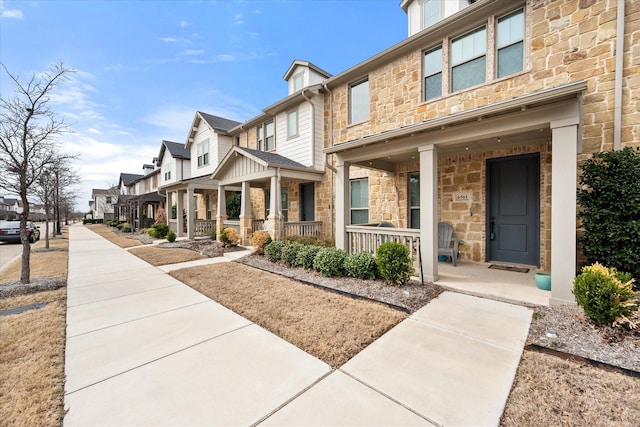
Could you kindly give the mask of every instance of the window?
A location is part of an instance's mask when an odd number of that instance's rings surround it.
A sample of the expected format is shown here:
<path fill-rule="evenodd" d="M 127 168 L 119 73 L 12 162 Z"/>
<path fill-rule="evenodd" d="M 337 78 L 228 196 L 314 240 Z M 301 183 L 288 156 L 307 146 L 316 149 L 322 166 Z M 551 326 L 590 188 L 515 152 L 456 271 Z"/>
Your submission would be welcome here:
<path fill-rule="evenodd" d="M 436 23 L 440 20 L 441 14 L 440 0 L 424 0 L 423 5 L 423 28 L 426 28 Z"/>
<path fill-rule="evenodd" d="M 365 224 L 369 222 L 368 213 L 369 215 L 368 192 L 368 178 L 351 180 L 350 185 L 350 196 L 351 224 Z"/>
<path fill-rule="evenodd" d="M 289 138 L 294 137 L 298 135 L 298 110 L 294 110 L 287 113 L 287 137 Z"/>
<path fill-rule="evenodd" d="M 410 222 L 409 224 L 410 228 L 419 229 L 420 227 L 420 173 L 411 173 L 409 176 L 409 218 Z"/>
<path fill-rule="evenodd" d="M 442 49 L 442 45 L 425 52 L 424 58 L 424 101 L 442 96 L 442 66 L 443 62 Z"/>
<path fill-rule="evenodd" d="M 240 137 L 238 134 L 235 138 L 235 145 L 238 146 L 240 145 Z"/>
<path fill-rule="evenodd" d="M 209 141 L 204 141 L 206 142 L 199 143 L 197 146 L 197 163 L 198 167 L 202 167 L 208 165 L 209 163 Z"/>
<path fill-rule="evenodd" d="M 350 88 L 350 95 L 349 116 L 350 124 L 364 121 L 369 118 L 369 83 L 368 78 L 351 85 Z"/>
<path fill-rule="evenodd" d="M 498 19 L 497 28 L 496 46 L 497 50 L 497 76 L 498 78 L 521 71 L 523 70 L 524 44 L 524 15 L 523 8 Z"/>
<path fill-rule="evenodd" d="M 211 194 L 207 194 L 206 197 L 206 218 L 207 220 L 211 220 L 212 218 L 212 211 L 213 211 L 212 207 L 213 205 L 212 200 L 213 198 Z"/>
<path fill-rule="evenodd" d="M 303 74 L 301 73 L 299 74 L 294 76 L 293 79 L 293 92 L 296 92 L 302 89 L 303 87 Z"/>
<path fill-rule="evenodd" d="M 257 148 L 261 151 L 272 151 L 275 147 L 274 124 L 273 120 L 265 123 L 258 127 L 257 137 L 258 141 Z"/>
<path fill-rule="evenodd" d="M 194 205 L 195 219 L 199 219 L 199 213 L 198 202 L 199 198 L 198 195 L 194 195 Z"/>
<path fill-rule="evenodd" d="M 111 196 L 106 196 L 106 202 L 107 204 L 111 204 L 112 203 L 112 199 Z"/>
<path fill-rule="evenodd" d="M 164 181 L 170 181 L 171 179 L 171 165 L 172 164 L 168 163 L 164 165 L 163 164 L 162 169 L 164 169 Z"/>
<path fill-rule="evenodd" d="M 453 40 L 451 44 L 451 88 L 452 92 L 458 91 L 473 86 L 480 84 L 486 81 L 486 52 L 487 48 L 486 31 L 486 26 L 481 27 Z"/>
<path fill-rule="evenodd" d="M 281 210 L 283 218 L 286 223 L 288 220 L 288 191 L 287 187 L 281 187 L 280 192 L 281 190 Z M 266 210 L 266 218 L 268 218 L 270 214 L 270 190 L 265 190 L 266 206 L 265 204 Z"/>

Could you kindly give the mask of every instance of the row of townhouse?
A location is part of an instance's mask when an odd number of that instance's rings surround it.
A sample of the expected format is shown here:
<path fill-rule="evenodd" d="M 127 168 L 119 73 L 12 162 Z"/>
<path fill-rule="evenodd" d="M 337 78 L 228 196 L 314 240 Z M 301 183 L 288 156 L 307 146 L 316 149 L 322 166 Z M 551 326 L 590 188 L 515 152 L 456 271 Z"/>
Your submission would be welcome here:
<path fill-rule="evenodd" d="M 197 111 L 185 144 L 163 141 L 156 164 L 160 169 L 158 186 L 166 195 L 165 206 L 173 208 L 168 220 L 175 232 L 192 238 L 203 231 L 234 225 L 246 244 L 256 229 L 267 229 L 275 239 L 292 234 L 320 235 L 335 239 L 336 246 L 349 251 L 374 250 L 378 243 L 390 238 L 407 243 L 425 281 L 438 281 L 437 222 L 450 223 L 461 241 L 460 259 L 472 263 L 495 262 L 532 266 L 552 272 L 551 303 L 574 303 L 571 286 L 579 260 L 576 191 L 580 164 L 594 152 L 638 145 L 640 125 L 640 1 L 620 0 L 403 0 L 400 5 L 408 16 L 408 38 L 335 76 L 308 62 L 295 59 L 284 75 L 289 94 L 247 122 L 239 123 Z M 241 194 L 238 219 L 227 218 L 226 201 L 231 194 Z M 394 228 L 376 227 L 382 223 Z"/>
<path fill-rule="evenodd" d="M 21 213 L 23 212 L 21 200 L 12 197 L 0 196 L 0 220 L 18 220 Z M 44 205 L 34 203 L 30 203 L 30 220 L 37 221 L 42 221 L 46 218 Z"/>

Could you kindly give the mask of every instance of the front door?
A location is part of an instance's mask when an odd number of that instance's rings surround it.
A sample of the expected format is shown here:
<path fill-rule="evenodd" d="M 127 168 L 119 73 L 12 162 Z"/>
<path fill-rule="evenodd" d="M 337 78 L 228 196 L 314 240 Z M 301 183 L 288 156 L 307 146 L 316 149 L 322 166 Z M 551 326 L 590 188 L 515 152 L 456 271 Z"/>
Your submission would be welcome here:
<path fill-rule="evenodd" d="M 539 216 L 540 202 L 539 191 L 540 157 L 538 152 L 534 154 L 493 159 L 487 160 L 487 261 L 494 261 L 518 264 L 539 265 L 539 245 L 540 237 Z"/>
<path fill-rule="evenodd" d="M 315 199 L 314 182 L 309 182 L 307 183 L 300 184 L 300 221 L 314 221 L 315 203 Z"/>

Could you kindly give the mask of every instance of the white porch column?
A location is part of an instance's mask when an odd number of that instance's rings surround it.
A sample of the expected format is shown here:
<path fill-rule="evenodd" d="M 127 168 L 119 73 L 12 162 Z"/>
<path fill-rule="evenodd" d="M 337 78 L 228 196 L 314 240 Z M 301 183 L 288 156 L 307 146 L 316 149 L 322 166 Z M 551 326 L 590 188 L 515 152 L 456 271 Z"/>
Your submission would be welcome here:
<path fill-rule="evenodd" d="M 176 236 L 181 238 L 184 234 L 183 227 L 184 193 L 184 191 L 178 190 L 176 200 L 176 219 L 177 223 L 176 228 Z"/>
<path fill-rule="evenodd" d="M 335 240 L 336 248 L 346 250 L 348 250 L 347 241 L 346 226 L 350 224 L 350 204 L 349 181 L 349 173 L 350 163 L 345 162 L 338 154 L 336 157 L 336 180 L 335 203 L 335 212 L 336 218 L 335 225 L 336 229 Z"/>
<path fill-rule="evenodd" d="M 419 146 L 420 160 L 420 239 L 422 270 L 422 276 L 425 281 L 435 282 L 438 278 L 438 234 L 437 230 L 438 210 L 438 157 L 437 148 L 433 145 Z"/>
<path fill-rule="evenodd" d="M 187 191 L 187 237 L 190 239 L 194 239 L 195 233 L 195 218 L 196 214 L 195 209 L 195 196 L 193 188 L 188 188 Z"/>
<path fill-rule="evenodd" d="M 552 138 L 552 166 L 551 237 L 551 296 L 550 303 L 554 305 L 567 304 L 575 304 L 575 296 L 571 293 L 576 266 L 576 219 L 577 203 L 576 199 L 577 175 L 578 125 L 578 118 L 551 122 Z"/>
<path fill-rule="evenodd" d="M 252 233 L 252 219 L 251 208 L 250 185 L 250 181 L 243 181 L 241 189 L 241 202 L 239 220 L 240 218 L 240 237 L 242 244 L 250 244 Z"/>
<path fill-rule="evenodd" d="M 269 225 L 269 232 L 274 240 L 278 240 L 282 239 L 283 230 L 281 206 L 281 192 L 279 178 L 278 176 L 272 176 L 270 186 L 270 213 L 268 217 Z"/>
<path fill-rule="evenodd" d="M 165 213 L 166 215 L 166 225 L 170 225 L 173 196 L 173 192 L 167 190 L 166 193 Z"/>
<path fill-rule="evenodd" d="M 217 205 L 216 222 L 216 236 L 218 236 L 224 227 L 224 222 L 227 218 L 226 207 L 226 192 L 224 186 L 219 186 L 218 191 Z"/>

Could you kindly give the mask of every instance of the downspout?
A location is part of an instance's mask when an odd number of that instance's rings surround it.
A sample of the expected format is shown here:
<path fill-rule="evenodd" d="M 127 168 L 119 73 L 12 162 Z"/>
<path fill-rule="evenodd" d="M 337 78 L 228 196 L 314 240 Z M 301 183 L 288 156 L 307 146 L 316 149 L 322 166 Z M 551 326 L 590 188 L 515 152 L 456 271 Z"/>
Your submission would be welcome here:
<path fill-rule="evenodd" d="M 337 171 L 327 160 L 327 155 L 325 155 L 325 166 L 332 172 L 330 181 L 330 196 L 329 200 L 330 208 L 330 216 L 329 218 L 331 234 L 331 238 L 335 240 L 334 211 L 334 177 Z M 323 87 L 329 94 L 329 107 L 330 111 L 329 118 L 329 146 L 333 148 L 333 100 L 332 93 L 325 81 L 323 83 Z"/>
<path fill-rule="evenodd" d="M 301 96 L 307 101 L 308 101 L 311 106 L 312 115 L 311 124 L 312 135 L 311 142 L 311 164 L 314 169 L 315 167 L 315 139 L 316 141 L 315 134 L 315 107 L 313 103 L 310 98 L 308 98 L 305 94 L 306 89 L 302 89 Z"/>
<path fill-rule="evenodd" d="M 624 46 L 625 0 L 617 1 L 617 18 L 616 27 L 617 31 L 616 38 L 616 64 L 615 75 L 614 98 L 614 131 L 613 150 L 621 150 L 621 136 L 622 114 L 622 92 L 623 68 Z"/>

